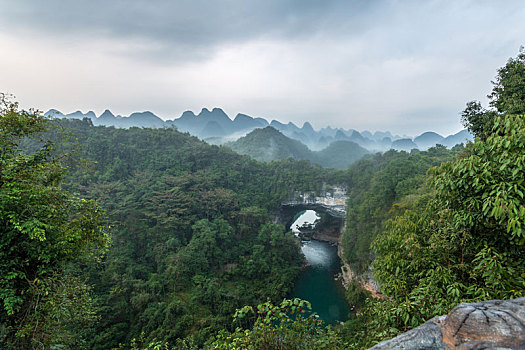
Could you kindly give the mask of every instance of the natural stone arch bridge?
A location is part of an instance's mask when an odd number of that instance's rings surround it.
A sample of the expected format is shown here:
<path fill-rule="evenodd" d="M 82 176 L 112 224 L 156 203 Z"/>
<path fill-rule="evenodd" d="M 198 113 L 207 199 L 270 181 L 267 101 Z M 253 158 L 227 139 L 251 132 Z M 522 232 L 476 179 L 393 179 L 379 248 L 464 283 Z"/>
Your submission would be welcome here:
<path fill-rule="evenodd" d="M 328 214 L 316 228 L 317 233 L 312 236 L 318 239 L 325 240 L 334 241 L 338 238 L 346 217 L 346 190 L 338 186 L 331 186 L 329 190 L 323 190 L 318 196 L 311 192 L 301 193 L 295 192 L 292 200 L 282 202 L 280 209 L 276 217 L 276 222 L 285 225 L 288 230 L 297 213 L 304 210 L 313 210 L 322 214 Z M 322 236 L 326 236 L 324 239 Z"/>

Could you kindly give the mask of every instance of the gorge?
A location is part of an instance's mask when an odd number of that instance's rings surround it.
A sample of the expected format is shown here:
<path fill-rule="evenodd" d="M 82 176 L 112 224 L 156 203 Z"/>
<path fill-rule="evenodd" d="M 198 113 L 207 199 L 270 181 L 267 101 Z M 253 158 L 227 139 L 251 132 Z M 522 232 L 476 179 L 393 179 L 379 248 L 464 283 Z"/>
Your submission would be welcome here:
<path fill-rule="evenodd" d="M 310 301 L 313 309 L 325 323 L 330 324 L 346 321 L 351 310 L 344 294 L 344 289 L 340 279 L 342 268 L 341 261 L 338 251 L 339 242 L 343 232 L 346 209 L 346 190 L 340 186 L 323 186 L 321 193 L 317 196 L 313 193 L 294 193 L 294 200 L 282 202 L 279 219 L 301 240 L 301 250 L 306 260 L 307 264 L 303 269 L 293 289 L 292 296 L 298 298 Z M 292 213 L 296 214 L 290 219 Z"/>

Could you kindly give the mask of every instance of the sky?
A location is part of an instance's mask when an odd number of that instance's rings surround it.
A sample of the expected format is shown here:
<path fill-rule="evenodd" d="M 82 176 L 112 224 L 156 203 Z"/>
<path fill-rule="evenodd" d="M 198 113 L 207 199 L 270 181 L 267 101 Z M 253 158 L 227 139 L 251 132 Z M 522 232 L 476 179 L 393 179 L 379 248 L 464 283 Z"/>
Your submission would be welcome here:
<path fill-rule="evenodd" d="M 13 94 L 23 108 L 36 108 L 43 111 L 55 108 L 65 113 L 93 110 L 98 116 L 106 109 L 122 115 L 148 110 L 165 119 L 176 119 L 187 109 L 197 113 L 203 108 L 220 107 L 232 118 L 238 113 L 301 125 L 308 120 L 316 130 L 328 126 L 369 131 L 388 130 L 397 134 L 415 135 L 430 130 L 446 135 L 462 130 L 460 115 L 467 101 L 478 100 L 485 105 L 498 69 L 525 44 L 525 2 L 519 1 L 332 0 L 224 0 L 220 1 L 108 0 L 0 0 L 0 92 Z"/>

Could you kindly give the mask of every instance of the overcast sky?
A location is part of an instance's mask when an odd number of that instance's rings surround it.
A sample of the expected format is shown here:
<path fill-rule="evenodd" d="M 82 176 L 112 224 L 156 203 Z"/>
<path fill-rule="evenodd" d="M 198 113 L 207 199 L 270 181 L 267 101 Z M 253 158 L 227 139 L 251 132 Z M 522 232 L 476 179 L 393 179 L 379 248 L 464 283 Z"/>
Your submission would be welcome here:
<path fill-rule="evenodd" d="M 116 114 L 127 115 L 136 111 L 150 110 L 165 120 L 177 118 L 186 110 L 199 111 L 203 108 L 222 107 L 232 119 L 238 112 L 300 125 L 309 120 L 316 130 L 328 125 L 359 130 L 388 130 L 401 134 L 416 135 L 431 129 L 445 135 L 461 130 L 460 113 L 468 100 L 481 100 L 484 104 L 497 70 L 525 44 L 525 5 L 524 1 L 446 1 L 258 0 L 189 1 L 108 0 L 46 1 L 0 0 L 0 91 L 14 94 L 24 108 L 34 107 L 44 111 L 55 108 L 65 113 L 93 110 L 98 116 L 106 107 Z"/>

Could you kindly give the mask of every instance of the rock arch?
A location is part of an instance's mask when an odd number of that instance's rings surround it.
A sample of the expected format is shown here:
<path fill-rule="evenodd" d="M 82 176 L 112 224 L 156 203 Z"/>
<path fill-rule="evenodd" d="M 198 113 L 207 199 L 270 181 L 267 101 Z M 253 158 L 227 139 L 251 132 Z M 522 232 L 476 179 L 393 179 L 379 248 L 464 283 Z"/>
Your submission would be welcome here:
<path fill-rule="evenodd" d="M 335 186 L 330 190 L 323 190 L 320 196 L 315 196 L 311 193 L 295 193 L 295 200 L 291 200 L 282 202 L 279 210 L 275 217 L 276 222 L 283 225 L 288 229 L 293 222 L 295 215 L 299 212 L 305 210 L 313 210 L 322 215 L 323 219 L 316 228 L 316 230 L 309 235 L 305 232 L 306 238 L 312 238 L 321 240 L 338 242 L 346 217 L 346 193 L 344 189 Z"/>

